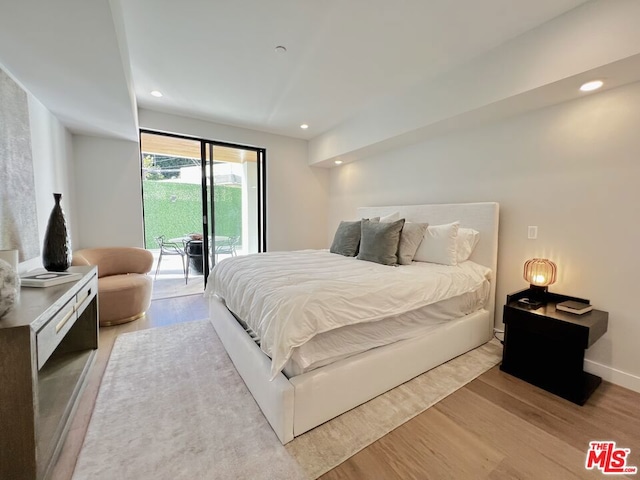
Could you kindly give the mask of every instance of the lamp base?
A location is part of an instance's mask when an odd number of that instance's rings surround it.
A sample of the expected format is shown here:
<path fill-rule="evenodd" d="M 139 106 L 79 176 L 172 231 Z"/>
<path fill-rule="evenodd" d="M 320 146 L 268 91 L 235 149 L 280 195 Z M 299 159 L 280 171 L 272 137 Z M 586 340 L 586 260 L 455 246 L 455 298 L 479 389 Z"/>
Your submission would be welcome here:
<path fill-rule="evenodd" d="M 530 285 L 530 290 L 533 292 L 545 293 L 548 291 L 548 287 L 546 286 L 544 286 Z"/>
<path fill-rule="evenodd" d="M 541 304 L 545 304 L 547 301 L 548 286 L 542 286 L 530 285 L 530 299 L 538 302 Z"/>

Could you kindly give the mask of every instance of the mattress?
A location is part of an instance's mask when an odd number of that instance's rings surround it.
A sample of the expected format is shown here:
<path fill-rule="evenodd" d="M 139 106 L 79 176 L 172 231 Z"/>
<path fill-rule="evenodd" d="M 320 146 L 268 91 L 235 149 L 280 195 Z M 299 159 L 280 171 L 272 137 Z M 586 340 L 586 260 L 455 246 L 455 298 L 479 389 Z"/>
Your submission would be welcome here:
<path fill-rule="evenodd" d="M 490 283 L 486 280 L 476 290 L 408 312 L 377 321 L 347 326 L 317 335 L 306 343 L 295 349 L 283 370 L 284 374 L 290 378 L 377 347 L 428 334 L 443 325 L 451 321 L 481 310 L 486 304 L 490 289 Z M 247 330 L 258 344 L 259 340 L 253 331 Z"/>
<path fill-rule="evenodd" d="M 220 297 L 235 316 L 242 319 L 259 338 L 261 350 L 272 359 L 272 379 L 283 369 L 296 349 L 321 334 L 347 326 L 379 321 L 407 313 L 479 289 L 491 276 L 491 269 L 468 261 L 453 267 L 415 261 L 412 265 L 392 267 L 350 258 L 320 250 L 309 250 L 293 252 L 273 252 L 228 258 L 218 263 L 210 275 L 206 293 Z"/>

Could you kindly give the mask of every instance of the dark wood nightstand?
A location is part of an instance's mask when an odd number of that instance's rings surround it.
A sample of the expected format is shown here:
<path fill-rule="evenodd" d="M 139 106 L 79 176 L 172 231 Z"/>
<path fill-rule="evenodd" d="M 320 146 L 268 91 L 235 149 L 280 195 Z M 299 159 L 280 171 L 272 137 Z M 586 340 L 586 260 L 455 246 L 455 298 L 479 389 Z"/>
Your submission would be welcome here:
<path fill-rule="evenodd" d="M 562 312 L 556 309 L 556 304 L 566 300 L 575 300 L 590 303 L 585 299 L 556 294 L 548 292 L 540 293 L 527 289 L 507 296 L 503 319 L 505 326 L 503 357 L 501 370 L 582 406 L 601 382 L 601 378 L 583 371 L 583 367 L 585 350 L 598 340 L 608 329 L 608 312 L 596 310 L 580 315 Z M 521 298 L 536 298 L 544 303 L 535 309 L 517 302 Z"/>

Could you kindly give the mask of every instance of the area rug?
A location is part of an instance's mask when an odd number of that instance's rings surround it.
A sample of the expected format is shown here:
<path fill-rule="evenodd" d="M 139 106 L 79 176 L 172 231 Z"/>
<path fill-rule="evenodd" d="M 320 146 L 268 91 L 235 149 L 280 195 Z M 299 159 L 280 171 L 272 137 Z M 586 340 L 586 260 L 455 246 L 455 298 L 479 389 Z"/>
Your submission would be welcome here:
<path fill-rule="evenodd" d="M 127 479 L 152 480 L 172 479 L 315 479 L 475 378 L 499 362 L 501 355 L 501 347 L 491 342 L 426 373 L 326 423 L 282 446 L 236 371 L 209 321 L 203 320 L 119 335 L 113 348 L 74 474 L 73 479 Z"/>

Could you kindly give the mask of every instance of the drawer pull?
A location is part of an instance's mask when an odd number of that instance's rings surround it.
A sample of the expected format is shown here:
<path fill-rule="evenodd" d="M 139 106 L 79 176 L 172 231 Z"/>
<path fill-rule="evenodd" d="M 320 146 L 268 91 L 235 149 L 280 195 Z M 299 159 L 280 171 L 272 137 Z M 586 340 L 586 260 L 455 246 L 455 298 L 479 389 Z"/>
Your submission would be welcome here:
<path fill-rule="evenodd" d="M 64 326 L 72 316 L 75 312 L 75 308 L 72 308 L 60 321 L 56 326 L 55 330 L 57 334 Z"/>

